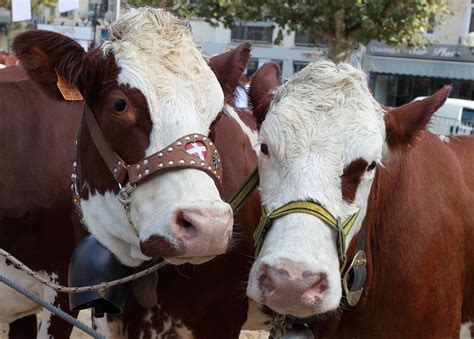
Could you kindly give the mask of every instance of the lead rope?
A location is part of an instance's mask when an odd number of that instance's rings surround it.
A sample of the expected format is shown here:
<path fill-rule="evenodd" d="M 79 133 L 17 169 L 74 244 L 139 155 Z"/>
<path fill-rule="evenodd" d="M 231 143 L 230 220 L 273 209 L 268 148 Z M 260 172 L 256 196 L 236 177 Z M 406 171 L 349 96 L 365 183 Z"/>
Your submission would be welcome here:
<path fill-rule="evenodd" d="M 102 339 L 106 339 L 106 337 L 69 314 L 63 311 L 59 308 L 45 301 L 29 291 L 23 287 L 15 283 L 2 275 L 0 275 L 0 281 L 16 291 L 40 305 L 48 310 L 52 313 L 60 317 L 74 326 L 80 329 L 94 338 Z"/>
<path fill-rule="evenodd" d="M 165 266 L 167 262 L 161 262 L 141 271 L 120 279 L 93 285 L 78 287 L 69 287 L 58 284 L 48 279 L 46 279 L 31 269 L 5 250 L 0 248 L 0 256 L 2 256 L 8 261 L 14 264 L 15 267 L 23 271 L 41 283 L 49 287 L 58 292 L 67 293 L 80 293 L 92 291 L 101 291 L 138 279 L 155 271 Z"/>

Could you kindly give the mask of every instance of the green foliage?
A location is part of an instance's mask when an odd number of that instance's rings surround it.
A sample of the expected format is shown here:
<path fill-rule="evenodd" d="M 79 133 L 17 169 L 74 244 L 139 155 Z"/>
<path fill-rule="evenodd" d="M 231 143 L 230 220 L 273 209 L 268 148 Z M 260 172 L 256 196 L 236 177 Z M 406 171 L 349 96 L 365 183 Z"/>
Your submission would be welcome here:
<path fill-rule="evenodd" d="M 366 44 L 373 39 L 384 41 L 391 45 L 406 44 L 419 46 L 426 43 L 423 33 L 432 26 L 444 22 L 450 13 L 448 0 L 286 0 L 201 0 L 194 4 L 185 0 L 168 1 L 150 0 L 132 0 L 131 4 L 142 5 L 149 5 L 168 8 L 178 15 L 186 17 L 199 17 L 214 25 L 221 23 L 226 27 L 231 28 L 240 22 L 253 21 L 272 21 L 280 27 L 279 37 L 282 37 L 281 30 L 296 30 L 311 35 L 316 41 L 321 37 L 327 41 L 329 58 L 335 61 L 347 60 L 354 48 L 361 44 Z"/>

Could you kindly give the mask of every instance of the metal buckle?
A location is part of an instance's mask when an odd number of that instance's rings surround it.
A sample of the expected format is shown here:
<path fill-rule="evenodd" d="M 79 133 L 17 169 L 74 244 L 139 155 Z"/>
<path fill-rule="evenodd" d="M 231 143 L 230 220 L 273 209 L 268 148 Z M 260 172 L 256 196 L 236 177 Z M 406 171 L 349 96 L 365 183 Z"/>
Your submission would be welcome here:
<path fill-rule="evenodd" d="M 355 306 L 359 301 L 362 295 L 363 287 L 355 291 L 351 291 L 348 281 L 350 277 L 350 272 L 354 270 L 354 267 L 361 266 L 366 266 L 367 259 L 366 255 L 364 251 L 360 250 L 355 254 L 353 259 L 351 263 L 345 273 L 343 277 L 343 287 L 347 300 L 348 306 Z"/>
<path fill-rule="evenodd" d="M 138 236 L 138 229 L 132 221 L 131 216 L 130 210 L 131 198 L 131 193 L 133 192 L 137 185 L 135 184 L 130 184 L 130 182 L 128 182 L 123 188 L 121 184 L 119 184 L 119 186 L 120 190 L 118 195 L 118 199 L 123 206 L 125 210 L 127 217 L 128 220 L 130 224 L 134 230 L 136 235 Z"/>
<path fill-rule="evenodd" d="M 119 186 L 120 190 L 118 195 L 118 199 L 122 204 L 123 206 L 127 208 L 130 204 L 131 200 L 131 194 L 136 187 L 136 184 L 133 184 L 127 183 L 126 186 L 122 187 L 123 186 L 119 184 Z"/>

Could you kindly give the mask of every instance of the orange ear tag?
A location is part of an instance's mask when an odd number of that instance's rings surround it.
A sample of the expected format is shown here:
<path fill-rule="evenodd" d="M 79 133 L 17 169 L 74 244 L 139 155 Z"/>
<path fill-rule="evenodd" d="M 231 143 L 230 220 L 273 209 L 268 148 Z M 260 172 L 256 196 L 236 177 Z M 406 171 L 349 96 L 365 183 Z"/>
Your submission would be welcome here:
<path fill-rule="evenodd" d="M 65 100 L 70 101 L 78 101 L 83 100 L 83 98 L 78 88 L 66 80 L 65 78 L 60 75 L 56 73 L 57 75 L 57 86 L 62 95 Z"/>

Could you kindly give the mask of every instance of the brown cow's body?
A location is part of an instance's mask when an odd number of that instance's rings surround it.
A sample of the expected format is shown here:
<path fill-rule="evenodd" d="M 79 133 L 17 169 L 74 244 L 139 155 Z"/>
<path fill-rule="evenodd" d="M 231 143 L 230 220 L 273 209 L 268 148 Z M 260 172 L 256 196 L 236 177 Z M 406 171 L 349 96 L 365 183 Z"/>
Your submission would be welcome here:
<path fill-rule="evenodd" d="M 448 145 L 427 131 L 423 140 L 407 153 L 393 154 L 387 162 L 387 169 L 380 168 L 369 198 L 368 217 L 368 238 L 366 249 L 369 256 L 369 274 L 363 297 L 357 306 L 343 311 L 340 317 L 312 325 L 314 329 L 321 337 L 347 337 L 424 338 L 459 338 L 460 325 L 474 319 L 474 216 L 474 182 L 472 174 L 474 170 L 474 139 L 470 137 L 451 138 Z"/>
<path fill-rule="evenodd" d="M 67 284 L 68 259 L 74 248 L 74 241 L 71 203 L 70 174 L 75 155 L 75 147 L 74 142 L 82 111 L 82 104 L 66 104 L 53 101 L 42 94 L 28 78 L 20 66 L 13 66 L 0 71 L 0 178 L 0 247 L 5 249 L 36 270 L 44 270 L 50 275 L 54 273 L 59 277 L 59 283 Z M 66 338 L 72 327 L 62 321 L 53 320 L 49 326 L 50 332 L 62 333 Z M 25 319 L 19 319 L 19 326 L 12 325 L 10 334 L 15 337 L 17 333 L 15 328 L 25 332 Z M 67 295 L 60 293 L 55 303 L 68 310 Z M 34 310 L 23 309 L 31 314 Z M 3 284 L 0 288 L 9 289 Z"/>

